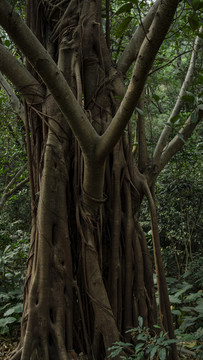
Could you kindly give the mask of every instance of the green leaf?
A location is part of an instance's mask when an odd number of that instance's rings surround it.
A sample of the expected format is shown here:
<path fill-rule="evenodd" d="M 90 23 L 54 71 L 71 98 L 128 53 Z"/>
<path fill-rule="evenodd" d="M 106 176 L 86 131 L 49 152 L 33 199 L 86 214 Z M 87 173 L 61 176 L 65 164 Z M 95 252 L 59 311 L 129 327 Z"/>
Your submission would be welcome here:
<path fill-rule="evenodd" d="M 9 40 L 5 40 L 5 42 L 4 42 L 7 47 L 9 47 L 11 43 L 10 42 Z"/>
<path fill-rule="evenodd" d="M 0 312 L 6 308 L 10 305 L 12 304 L 10 303 L 6 303 L 5 305 L 0 307 Z M 1 294 L 0 292 L 0 296 L 1 298 Z"/>
<path fill-rule="evenodd" d="M 177 296 L 173 295 L 169 295 L 170 302 L 173 304 L 177 304 L 181 303 L 181 301 Z"/>
<path fill-rule="evenodd" d="M 172 309 L 172 314 L 177 316 L 181 316 L 182 314 L 180 310 Z"/>
<path fill-rule="evenodd" d="M 143 326 L 143 319 L 140 315 L 138 318 L 138 322 L 141 329 Z"/>
<path fill-rule="evenodd" d="M 185 282 L 186 283 L 183 283 L 184 286 L 178 291 L 177 292 L 175 295 L 177 297 L 178 297 L 184 293 L 188 290 L 192 288 L 194 286 L 191 284 L 189 284 Z M 182 135 L 181 133 L 180 135 Z M 185 140 L 184 141 L 185 143 Z"/>
<path fill-rule="evenodd" d="M 116 342 L 115 342 L 113 346 L 108 349 L 111 349 L 119 347 L 117 346 L 122 347 L 128 347 L 133 345 L 131 343 L 127 343 L 120 341 Z"/>
<path fill-rule="evenodd" d="M 4 317 L 7 317 L 15 312 L 14 308 L 12 308 L 8 309 L 4 314 Z"/>
<path fill-rule="evenodd" d="M 117 348 L 117 349 L 113 351 L 110 355 L 110 357 L 114 358 L 115 357 L 118 355 L 119 355 L 119 353 L 123 350 L 121 348 Z"/>
<path fill-rule="evenodd" d="M 202 314 L 203 314 L 203 300 L 202 302 L 198 304 L 199 305 L 195 307 L 194 310 L 199 313 Z"/>
<path fill-rule="evenodd" d="M 157 103 L 160 99 L 160 98 L 157 94 L 153 94 L 152 97 Z"/>
<path fill-rule="evenodd" d="M 145 348 L 145 344 L 143 341 L 142 343 L 138 343 L 135 348 L 137 354 L 144 346 Z"/>
<path fill-rule="evenodd" d="M 0 332 L 1 334 L 5 334 L 9 333 L 9 327 L 7 326 L 4 327 L 3 326 Z"/>
<path fill-rule="evenodd" d="M 144 351 L 140 352 L 138 355 L 137 353 L 135 359 L 138 360 L 143 360 L 145 355 Z"/>
<path fill-rule="evenodd" d="M 143 333 L 139 334 L 136 338 L 137 340 L 146 341 L 147 339 L 147 337 L 145 333 Z"/>
<path fill-rule="evenodd" d="M 174 115 L 176 116 L 173 116 L 170 120 L 170 121 L 173 125 L 179 118 L 179 115 Z"/>
<path fill-rule="evenodd" d="M 182 100 L 187 102 L 192 103 L 194 102 L 195 98 L 194 94 L 193 94 L 190 92 L 186 92 L 186 93 L 182 98 Z"/>
<path fill-rule="evenodd" d="M 160 329 L 161 327 L 158 325 L 153 325 L 154 328 L 156 328 Z"/>
<path fill-rule="evenodd" d="M 177 343 L 180 341 L 176 339 L 169 339 L 164 341 L 166 342 L 164 343 L 171 344 Z"/>
<path fill-rule="evenodd" d="M 139 108 L 137 107 L 135 108 L 138 113 L 142 116 L 144 116 L 144 112 Z"/>
<path fill-rule="evenodd" d="M 196 292 L 198 293 L 192 293 L 187 296 L 186 301 L 189 302 L 193 302 L 197 300 L 198 298 L 202 298 L 200 297 L 202 296 L 200 292 Z"/>
<path fill-rule="evenodd" d="M 166 358 L 166 350 L 167 349 L 163 348 L 159 351 L 159 359 L 161 360 L 165 360 Z"/>
<path fill-rule="evenodd" d="M 122 100 L 123 99 L 123 95 L 122 97 L 117 95 L 113 96 L 113 98 L 117 100 Z"/>
<path fill-rule="evenodd" d="M 128 27 L 128 26 L 130 23 L 132 19 L 132 18 L 133 17 L 129 16 L 125 18 L 124 19 L 118 27 L 115 33 L 115 35 L 117 38 L 121 36 L 125 31 Z"/>
<path fill-rule="evenodd" d="M 192 6 L 194 10 L 198 10 L 202 5 L 200 0 L 192 0 Z"/>
<path fill-rule="evenodd" d="M 160 346 L 154 346 L 150 353 L 150 359 L 153 359 L 159 347 Z"/>
<path fill-rule="evenodd" d="M 16 305 L 15 306 L 10 308 L 4 313 L 4 317 L 6 317 L 14 313 L 21 313 L 23 309 L 23 305 L 21 303 Z"/>
<path fill-rule="evenodd" d="M 8 317 L 0 319 L 0 327 L 4 327 L 4 326 L 12 323 L 16 321 L 16 318 L 14 317 Z"/>
<path fill-rule="evenodd" d="M 195 15 L 194 15 L 190 17 L 189 16 L 188 21 L 192 30 L 194 31 L 198 29 L 199 27 L 199 21 L 197 16 Z"/>
<path fill-rule="evenodd" d="M 125 333 L 130 333 L 138 331 L 137 330 L 137 328 L 133 328 L 125 331 L 127 332 Z"/>
<path fill-rule="evenodd" d="M 115 14 L 118 15 L 122 13 L 128 12 L 129 14 L 130 12 L 130 11 L 133 5 L 131 4 L 133 3 L 128 2 L 130 3 L 127 3 L 123 5 L 117 10 Z"/>
<path fill-rule="evenodd" d="M 177 135 L 185 144 L 186 142 L 182 134 L 180 133 L 178 133 Z M 181 302 L 181 301 L 180 300 L 180 302 Z"/>
<path fill-rule="evenodd" d="M 191 116 L 190 121 L 191 119 L 191 123 L 196 123 L 197 122 L 199 118 L 198 113 L 197 111 L 196 111 L 192 113 Z"/>

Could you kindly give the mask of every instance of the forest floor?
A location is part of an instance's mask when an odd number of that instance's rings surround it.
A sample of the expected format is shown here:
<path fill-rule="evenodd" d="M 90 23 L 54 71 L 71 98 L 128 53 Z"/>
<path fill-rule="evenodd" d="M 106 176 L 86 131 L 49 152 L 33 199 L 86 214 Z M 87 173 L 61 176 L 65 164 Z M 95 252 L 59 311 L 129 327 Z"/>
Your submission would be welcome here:
<path fill-rule="evenodd" d="M 14 329 L 11 335 L 0 335 L 0 360 L 9 360 L 12 353 L 15 349 L 17 346 L 20 339 L 19 329 Z M 180 354 L 179 356 L 179 360 L 190 360 L 194 359 L 194 356 L 192 356 L 189 354 Z"/>
<path fill-rule="evenodd" d="M 9 359 L 10 356 L 17 346 L 20 339 L 19 329 L 14 329 L 10 335 L 0 335 L 0 360 L 5 360 Z"/>

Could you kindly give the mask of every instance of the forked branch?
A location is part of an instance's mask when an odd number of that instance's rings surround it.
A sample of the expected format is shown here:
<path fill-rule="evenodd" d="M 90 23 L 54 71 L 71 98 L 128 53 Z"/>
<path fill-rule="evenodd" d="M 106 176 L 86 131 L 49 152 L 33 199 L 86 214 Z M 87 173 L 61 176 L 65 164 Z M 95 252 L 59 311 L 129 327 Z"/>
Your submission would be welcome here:
<path fill-rule="evenodd" d="M 13 84 L 16 88 L 25 98 L 28 103 L 35 104 L 43 103 L 45 94 L 44 90 L 37 80 L 33 77 L 29 71 L 19 63 L 15 57 L 2 45 L 0 43 L 0 71 L 7 76 L 7 77 Z"/>
<path fill-rule="evenodd" d="M 55 100 L 69 124 L 82 149 L 84 154 L 88 155 L 89 153 L 93 153 L 96 141 L 98 137 L 96 132 L 82 109 L 79 105 L 69 86 L 62 73 L 59 69 L 54 61 L 35 36 L 12 7 L 6 0 L 0 0 L 0 23 L 18 47 L 22 51 L 49 89 Z M 2 72 L 6 71 L 5 68 Z"/>
<path fill-rule="evenodd" d="M 178 0 L 163 0 L 160 4 L 149 31 L 147 38 L 145 37 L 137 58 L 133 71 L 132 77 L 126 93 L 117 112 L 108 128 L 107 129 L 100 139 L 98 150 L 98 156 L 105 158 L 115 145 L 123 132 L 133 112 L 144 87 L 147 76 L 152 64 L 159 49 L 169 29 L 170 25 L 173 20 L 174 15 L 179 2 Z"/>
<path fill-rule="evenodd" d="M 170 141 L 168 145 L 163 152 L 160 160 L 160 164 L 158 170 L 159 173 L 164 167 L 177 152 L 182 148 L 184 144 L 191 135 L 195 128 L 202 119 L 203 117 L 203 110 L 199 109 L 197 109 L 197 110 L 193 112 L 189 118 L 187 120 L 184 126 L 176 136 Z"/>
<path fill-rule="evenodd" d="M 141 46 L 144 39 L 149 30 L 149 28 L 154 18 L 156 12 L 158 8 L 160 1 L 161 0 L 156 0 L 156 1 L 150 9 L 148 13 L 144 18 L 142 22 L 138 27 L 132 37 L 132 38 L 129 43 L 126 47 L 118 62 L 117 69 L 120 73 L 121 72 L 124 76 L 127 71 L 131 65 L 133 61 L 137 60 L 136 59 Z"/>

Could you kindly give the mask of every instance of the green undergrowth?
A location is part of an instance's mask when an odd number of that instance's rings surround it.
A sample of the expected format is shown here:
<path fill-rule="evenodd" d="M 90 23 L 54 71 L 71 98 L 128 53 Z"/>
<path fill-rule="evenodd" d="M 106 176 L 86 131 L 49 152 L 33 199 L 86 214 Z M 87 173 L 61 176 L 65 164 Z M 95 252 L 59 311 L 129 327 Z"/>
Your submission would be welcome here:
<path fill-rule="evenodd" d="M 194 254 L 193 258 L 184 274 L 179 278 L 167 276 L 167 280 L 172 313 L 174 322 L 176 338 L 179 345 L 184 347 L 195 353 L 197 359 L 203 360 L 203 280 L 202 276 L 203 270 L 203 257 L 198 254 Z M 4 336 L 9 336 L 21 320 L 23 304 L 23 290 L 25 275 L 25 267 L 29 246 L 28 242 L 29 234 L 19 230 L 10 235 L 10 244 L 0 250 L 0 334 Z M 166 360 L 172 341 L 167 339 L 167 334 L 162 331 L 155 325 L 154 331 L 143 326 L 142 318 L 139 318 L 139 326 L 130 330 L 131 337 L 135 340 L 133 345 L 129 343 L 121 342 L 112 345 L 110 349 L 112 359 L 116 356 L 123 350 L 127 349 L 127 358 L 122 352 L 120 359 L 142 359 L 146 356 L 152 359 Z"/>
<path fill-rule="evenodd" d="M 15 240 L 10 244 L 6 246 L 4 250 L 0 250 L 0 334 L 10 334 L 15 326 L 21 321 L 21 317 L 23 306 L 23 290 L 25 275 L 25 267 L 28 251 L 29 244 L 28 243 L 28 238 L 20 229 L 15 235 L 11 236 L 11 240 Z M 15 239 L 12 238 L 19 238 Z"/>
<path fill-rule="evenodd" d="M 188 269 L 179 280 L 169 277 L 167 279 L 172 312 L 175 326 L 175 334 L 180 343 L 187 348 L 195 352 L 197 356 L 197 358 L 203 360 L 203 285 L 203 280 L 202 276 L 203 272 L 203 257 L 196 257 L 190 265 Z"/>
<path fill-rule="evenodd" d="M 117 356 L 127 349 L 128 352 L 132 352 L 130 356 L 126 355 L 120 355 L 120 359 L 128 359 L 132 360 L 134 359 L 141 360 L 146 358 L 153 359 L 165 360 L 171 350 L 171 344 L 178 341 L 174 339 L 168 339 L 168 334 L 163 332 L 158 325 L 154 325 L 154 330 L 148 328 L 143 325 L 143 321 L 142 317 L 137 318 L 139 322 L 139 326 L 126 332 L 131 334 L 132 339 L 135 344 L 122 342 L 117 342 L 109 348 L 110 354 L 109 358 L 113 358 Z"/>
<path fill-rule="evenodd" d="M 109 349 L 110 353 L 109 357 L 114 358 L 120 354 L 120 359 L 135 359 L 139 360 L 147 358 L 150 359 L 165 360 L 171 349 L 171 343 L 177 343 L 180 359 L 191 358 L 190 356 L 199 360 L 203 360 L 203 280 L 202 276 L 203 272 L 203 257 L 198 254 L 194 254 L 193 258 L 184 274 L 179 278 L 171 277 L 167 277 L 167 281 L 172 312 L 175 330 L 176 340 L 169 340 L 166 333 L 149 329 L 143 326 L 143 321 L 141 317 L 139 317 L 139 326 L 128 331 L 131 335 L 133 344 L 121 341 L 114 344 Z M 185 349 L 184 354 L 184 358 L 182 355 L 181 349 Z M 155 324 L 155 329 L 159 330 L 159 326 Z"/>

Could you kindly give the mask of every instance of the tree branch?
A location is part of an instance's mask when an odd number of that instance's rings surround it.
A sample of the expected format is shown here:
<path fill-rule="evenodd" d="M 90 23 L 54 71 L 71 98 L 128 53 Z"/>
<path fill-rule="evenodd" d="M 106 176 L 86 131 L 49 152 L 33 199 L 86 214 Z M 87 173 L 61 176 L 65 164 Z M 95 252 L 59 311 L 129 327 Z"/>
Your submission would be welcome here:
<path fill-rule="evenodd" d="M 149 30 L 149 28 L 154 18 L 156 12 L 158 8 L 160 1 L 161 0 L 156 0 L 156 1 L 150 9 L 148 13 L 144 18 L 142 22 L 137 28 L 133 36 L 120 58 L 117 65 L 117 70 L 123 74 L 124 75 L 127 71 L 132 63 L 132 62 L 136 60 L 137 56 L 143 41 L 147 34 Z"/>
<path fill-rule="evenodd" d="M 126 93 L 117 112 L 108 128 L 107 129 L 100 139 L 98 147 L 98 156 L 105 158 L 112 149 L 122 134 L 126 125 L 130 118 L 133 112 L 144 87 L 147 76 L 156 55 L 167 33 L 179 2 L 178 0 L 163 0 L 160 4 L 149 31 L 148 38 L 145 38 L 138 55 L 133 71 L 132 77 Z"/>
<path fill-rule="evenodd" d="M 96 132 L 74 96 L 63 75 L 51 57 L 32 32 L 8 3 L 4 0 L 0 0 L 0 23 L 5 30 L 27 58 L 49 89 L 60 109 L 64 115 L 70 126 L 82 149 L 84 155 L 92 155 L 94 151 L 96 141 L 99 136 Z"/>
<path fill-rule="evenodd" d="M 195 63 L 199 49 L 201 44 L 201 40 L 200 37 L 196 37 L 194 45 L 194 48 L 192 53 L 190 62 L 187 73 L 179 94 L 175 105 L 167 122 L 157 143 L 153 156 L 153 164 L 157 165 L 158 166 L 161 156 L 163 150 L 166 145 L 167 141 L 172 130 L 171 121 L 174 116 L 178 115 L 184 102 L 182 98 L 184 96 L 190 85 L 192 80 L 195 68 Z M 202 28 L 200 31 L 201 31 L 202 34 Z"/>
<path fill-rule="evenodd" d="M 161 173 L 160 172 L 175 154 L 182 148 L 184 144 L 191 135 L 198 123 L 202 120 L 203 116 L 203 110 L 199 109 L 194 112 L 191 115 L 186 122 L 184 126 L 179 133 L 179 134 L 174 137 L 170 142 L 163 152 L 160 160 L 160 164 L 158 168 L 158 173 Z"/>
<path fill-rule="evenodd" d="M 154 73 L 166 67 L 178 58 L 185 54 L 192 52 L 192 48 L 191 50 L 188 50 L 178 54 L 178 55 L 174 57 L 170 60 L 168 61 L 164 64 L 163 65 L 156 68 L 151 71 L 150 72 L 148 76 L 150 76 Z"/>
<path fill-rule="evenodd" d="M 16 95 L 13 89 L 9 84 L 1 72 L 0 73 L 0 86 L 5 92 L 9 99 L 10 99 L 11 105 L 13 109 L 23 121 L 25 124 L 24 113 L 24 108 L 23 106 Z"/>
<path fill-rule="evenodd" d="M 159 305 L 160 321 L 163 327 L 169 334 L 169 338 L 173 339 L 175 338 L 174 333 L 172 315 L 170 309 L 170 304 L 167 285 L 166 280 L 162 258 L 161 251 L 159 231 L 158 223 L 157 208 L 155 198 L 154 188 L 150 189 L 146 180 L 143 184 L 143 190 L 146 196 L 148 201 L 151 219 L 152 239 L 153 243 L 153 247 L 155 267 L 157 280 L 158 293 L 159 297 Z M 172 359 L 176 360 L 178 359 L 177 352 L 175 344 L 171 344 L 172 350 Z"/>
<path fill-rule="evenodd" d="M 45 93 L 42 87 L 39 83 L 31 74 L 27 69 L 20 64 L 17 60 L 4 46 L 0 44 L 0 71 L 5 74 L 8 79 L 13 83 L 17 90 L 21 92 L 28 102 L 32 104 L 42 103 L 44 100 Z"/>
<path fill-rule="evenodd" d="M 1 211 L 7 200 L 20 189 L 29 181 L 29 179 L 28 177 L 23 180 L 19 183 L 12 189 L 10 191 L 10 189 L 13 185 L 17 179 L 23 173 L 27 166 L 27 164 L 25 164 L 15 175 L 13 178 L 5 188 L 3 192 L 3 194 L 0 200 L 0 211 Z"/>

